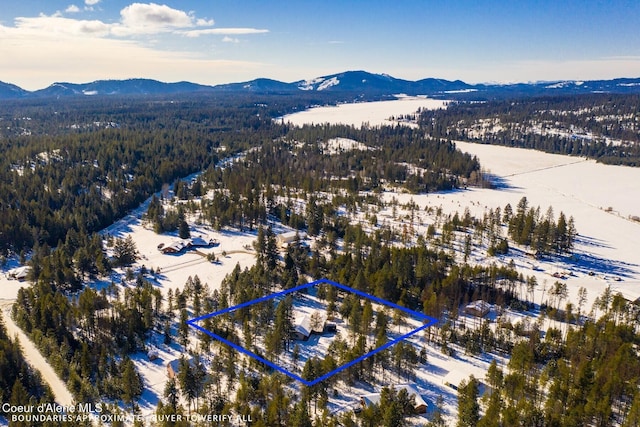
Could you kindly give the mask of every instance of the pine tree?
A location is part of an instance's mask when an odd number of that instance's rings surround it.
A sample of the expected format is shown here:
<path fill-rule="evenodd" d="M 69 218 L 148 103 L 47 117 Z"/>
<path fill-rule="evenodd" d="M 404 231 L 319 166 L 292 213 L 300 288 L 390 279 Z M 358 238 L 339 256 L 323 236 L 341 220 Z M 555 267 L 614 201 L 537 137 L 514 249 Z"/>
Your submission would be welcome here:
<path fill-rule="evenodd" d="M 192 362 L 188 360 L 183 356 L 182 356 L 179 361 L 178 382 L 183 396 L 188 400 L 188 407 L 189 415 L 191 412 L 191 402 L 197 397 L 198 391 L 198 387 L 197 376 Z"/>
<path fill-rule="evenodd" d="M 136 261 L 137 257 L 137 249 L 134 241 L 132 235 L 128 235 L 125 239 L 116 238 L 114 246 L 114 260 L 117 266 L 127 266 L 132 264 Z"/>
<path fill-rule="evenodd" d="M 142 394 L 143 388 L 143 382 L 130 358 L 125 358 L 121 365 L 121 378 L 122 396 L 123 400 L 131 405 L 132 409 L 134 408 L 135 400 Z"/>
<path fill-rule="evenodd" d="M 181 239 L 186 239 L 190 238 L 190 229 L 188 224 L 185 220 L 181 220 L 179 224 L 179 228 L 178 232 Z"/>
<path fill-rule="evenodd" d="M 175 378 L 170 378 L 165 385 L 164 392 L 164 396 L 167 400 L 167 402 L 174 412 L 176 411 L 179 400 L 179 391 L 176 384 Z"/>
<path fill-rule="evenodd" d="M 278 249 L 275 235 L 270 226 L 265 233 L 266 240 L 265 251 L 265 264 L 267 271 L 273 273 L 277 266 L 278 256 Z"/>
<path fill-rule="evenodd" d="M 427 423 L 427 427 L 446 427 L 446 422 L 444 418 L 444 400 L 441 394 L 437 396 L 435 403 L 435 407 L 431 413 L 429 417 L 429 422 Z"/>
<path fill-rule="evenodd" d="M 460 383 L 458 390 L 458 427 L 474 427 L 477 425 L 480 418 L 480 407 L 478 401 L 479 390 L 478 389 L 478 382 L 473 376 L 470 376 L 468 381 L 464 380 Z"/>
<path fill-rule="evenodd" d="M 307 409 L 307 405 L 302 401 L 300 401 L 294 406 L 292 414 L 288 424 L 292 427 L 313 427 L 313 424 L 311 418 Z"/>
<path fill-rule="evenodd" d="M 188 314 L 186 309 L 182 309 L 180 312 L 180 317 L 178 334 L 180 339 L 180 344 L 184 347 L 186 347 L 188 343 L 189 331 L 189 327 L 187 323 L 188 318 Z"/>
<path fill-rule="evenodd" d="M 633 400 L 630 408 L 623 423 L 623 427 L 640 427 L 640 393 L 636 390 L 634 394 Z"/>

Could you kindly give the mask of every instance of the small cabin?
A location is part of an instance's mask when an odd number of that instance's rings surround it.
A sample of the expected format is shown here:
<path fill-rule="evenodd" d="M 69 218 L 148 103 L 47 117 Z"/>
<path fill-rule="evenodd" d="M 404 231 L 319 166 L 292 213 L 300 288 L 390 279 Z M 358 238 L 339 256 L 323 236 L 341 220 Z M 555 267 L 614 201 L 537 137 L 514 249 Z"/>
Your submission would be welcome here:
<path fill-rule="evenodd" d="M 24 267 L 20 267 L 13 270 L 8 273 L 8 277 L 11 279 L 15 279 L 21 282 L 24 282 L 28 278 L 30 270 L 30 266 L 22 266 Z"/>
<path fill-rule="evenodd" d="M 312 332 L 311 325 L 310 317 L 306 315 L 298 321 L 295 326 L 293 335 L 294 339 L 302 341 L 307 341 Z"/>
<path fill-rule="evenodd" d="M 175 359 L 167 363 L 167 376 L 172 379 L 176 379 L 179 374 L 180 369 L 180 365 L 181 359 Z M 195 363 L 194 359 L 189 358 L 191 359 L 186 359 L 188 364 L 194 367 Z"/>
<path fill-rule="evenodd" d="M 491 307 L 490 304 L 483 300 L 478 300 L 473 302 L 472 302 L 465 306 L 464 312 L 475 317 L 482 317 L 486 316 L 489 312 Z"/>
<path fill-rule="evenodd" d="M 193 237 L 190 242 L 191 243 L 191 247 L 214 247 L 219 246 L 220 242 L 217 240 L 213 238 Z"/>
<path fill-rule="evenodd" d="M 164 254 L 175 254 L 180 253 L 185 250 L 192 246 L 191 239 L 185 239 L 183 240 L 179 240 L 174 242 L 169 245 L 160 248 L 160 251 Z"/>
<path fill-rule="evenodd" d="M 180 364 L 180 359 L 176 359 L 171 361 L 167 364 L 167 376 L 172 379 L 176 379 L 179 372 Z"/>
<path fill-rule="evenodd" d="M 448 387 L 456 391 L 458 391 L 460 387 L 463 382 L 468 383 L 470 379 L 471 374 L 468 372 L 455 371 L 451 371 L 443 378 L 443 384 Z M 478 386 L 478 392 L 481 397 L 489 388 L 480 380 L 477 377 L 476 379 Z"/>
<path fill-rule="evenodd" d="M 283 233 L 277 235 L 276 240 L 278 247 L 282 249 L 285 248 L 296 240 L 296 236 L 298 236 L 298 232 L 296 231 L 291 231 Z"/>
<path fill-rule="evenodd" d="M 27 280 L 30 270 L 30 268 L 29 267 L 25 267 L 16 273 L 16 276 L 15 276 L 18 281 L 23 282 L 26 280 Z"/>

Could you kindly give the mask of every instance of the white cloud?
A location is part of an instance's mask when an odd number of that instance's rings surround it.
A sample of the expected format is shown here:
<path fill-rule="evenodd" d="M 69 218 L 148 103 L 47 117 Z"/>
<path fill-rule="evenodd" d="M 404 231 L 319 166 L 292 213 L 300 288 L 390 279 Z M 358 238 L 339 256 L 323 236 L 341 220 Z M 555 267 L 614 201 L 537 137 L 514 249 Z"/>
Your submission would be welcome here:
<path fill-rule="evenodd" d="M 99 3 L 102 0 L 85 0 L 85 4 L 88 6 L 93 6 Z"/>
<path fill-rule="evenodd" d="M 224 42 L 238 42 L 234 35 L 265 33 L 269 30 L 246 28 L 206 28 L 213 25 L 213 20 L 196 17 L 193 12 L 188 12 L 153 3 L 134 3 L 121 9 L 121 19 L 116 22 L 67 18 L 60 11 L 53 14 L 15 18 L 13 25 L 0 25 L 0 57 L 5 65 L 2 70 L 2 80 L 17 84 L 27 89 L 39 89 L 55 81 L 90 81 L 103 78 L 147 77 L 167 81 L 188 80 L 205 83 L 216 83 L 255 78 L 264 65 L 249 61 L 231 61 L 207 58 L 203 52 L 189 54 L 189 39 L 207 34 L 225 36 Z M 183 37 L 181 47 L 175 47 L 176 51 L 170 51 L 154 48 L 154 41 L 162 40 L 162 35 L 173 34 Z M 81 9 L 71 3 L 64 12 L 77 13 Z M 99 2 L 95 0 L 85 0 L 85 10 Z M 193 52 L 202 50 L 200 45 Z"/>
<path fill-rule="evenodd" d="M 199 26 L 213 26 L 214 24 L 214 20 L 212 19 L 197 19 L 196 21 L 196 25 Z"/>
<path fill-rule="evenodd" d="M 85 20 L 66 17 L 59 13 L 50 16 L 18 17 L 11 26 L 0 24 L 0 57 L 5 65 L 2 70 L 2 79 L 30 90 L 39 89 L 57 81 L 87 82 L 99 79 L 143 77 L 167 81 L 189 80 L 202 83 L 217 83 L 256 78 L 265 65 L 249 61 L 236 61 L 208 58 L 202 53 L 187 54 L 188 48 L 181 52 L 156 49 L 150 46 L 150 37 L 127 40 L 126 35 L 174 33 L 184 36 L 183 32 L 213 21 L 198 19 L 191 14 L 164 6 L 135 4 L 123 9 L 121 22 L 109 23 L 98 20 Z M 222 30 L 215 33 L 223 35 L 227 33 L 249 34 L 255 31 L 246 29 Z"/>
<path fill-rule="evenodd" d="M 125 37 L 139 35 L 149 35 L 165 33 L 172 33 L 189 37 L 197 37 L 203 34 L 232 35 L 239 34 L 252 34 L 268 32 L 268 30 L 245 28 L 215 29 L 194 29 L 200 27 L 213 25 L 214 20 L 197 18 L 191 13 L 169 7 L 165 5 L 134 3 L 120 10 L 121 20 L 115 23 L 107 23 L 97 20 L 83 20 L 68 18 L 64 18 L 62 13 L 58 11 L 50 16 L 42 14 L 36 17 L 17 17 L 13 28 L 31 31 L 44 31 L 43 36 L 62 33 L 71 34 L 91 34 L 105 36 Z M 66 12 L 75 13 L 81 10 L 74 4 L 67 7 Z"/>
<path fill-rule="evenodd" d="M 241 35 L 256 34 L 267 33 L 270 31 L 266 29 L 244 28 L 211 28 L 209 29 L 189 30 L 180 32 L 180 34 L 193 38 L 199 37 L 205 35 Z"/>
<path fill-rule="evenodd" d="M 116 34 L 124 35 L 131 34 L 151 34 L 161 32 L 169 31 L 180 28 L 191 28 L 197 26 L 198 22 L 202 22 L 211 25 L 212 21 L 196 20 L 192 15 L 180 10 L 172 8 L 166 5 L 160 5 L 153 3 L 146 4 L 140 3 L 134 3 L 122 9 L 120 13 L 122 26 L 115 27 Z"/>
<path fill-rule="evenodd" d="M 237 38 L 233 38 L 228 36 L 224 36 L 226 37 L 223 37 L 222 41 L 228 43 L 238 43 L 241 41 Z"/>
<path fill-rule="evenodd" d="M 42 14 L 36 17 L 15 17 L 15 27 L 6 27 L 34 31 L 41 30 L 46 32 L 43 37 L 54 33 L 81 34 L 87 33 L 104 36 L 125 37 L 139 35 L 149 35 L 165 33 L 171 33 L 193 38 L 205 35 L 242 35 L 266 33 L 270 30 L 251 28 L 197 28 L 214 25 L 214 20 L 208 19 L 196 18 L 192 12 L 187 12 L 154 3 L 134 3 L 123 8 L 120 12 L 121 18 L 119 22 L 113 23 L 107 23 L 97 20 L 80 20 L 64 17 L 59 11 L 49 16 Z M 67 7 L 66 12 L 75 14 L 81 10 L 74 4 Z M 86 0 L 86 4 L 96 4 L 97 0 Z"/>
<path fill-rule="evenodd" d="M 15 19 L 16 27 L 5 27 L 10 31 L 9 34 L 29 36 L 40 36 L 44 38 L 48 37 L 64 35 L 75 36 L 81 35 L 104 36 L 109 35 L 111 27 L 99 20 L 79 20 L 61 17 L 57 15 L 49 16 L 42 16 L 32 18 L 20 17 Z"/>
<path fill-rule="evenodd" d="M 248 61 L 239 61 L 208 59 L 179 52 L 161 51 L 141 46 L 135 41 L 111 39 L 100 37 L 87 33 L 80 38 L 68 31 L 45 37 L 40 32 L 0 26 L 0 31 L 3 41 L 0 45 L 0 56 L 5 64 L 11 65 L 2 69 L 2 80 L 13 83 L 30 90 L 43 88 L 56 81 L 86 82 L 101 79 L 121 79 L 137 77 L 153 78 L 164 81 L 179 81 L 188 80 L 200 83 L 218 83 L 255 78 L 264 65 Z"/>

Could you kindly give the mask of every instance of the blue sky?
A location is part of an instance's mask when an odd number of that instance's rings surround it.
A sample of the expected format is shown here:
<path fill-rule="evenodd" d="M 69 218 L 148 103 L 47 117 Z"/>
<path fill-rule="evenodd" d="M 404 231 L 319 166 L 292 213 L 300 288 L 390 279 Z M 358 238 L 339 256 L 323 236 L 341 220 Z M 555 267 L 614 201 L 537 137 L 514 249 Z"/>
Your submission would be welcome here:
<path fill-rule="evenodd" d="M 13 83 L 30 90 L 42 88 L 56 81 L 85 82 L 100 79 L 142 77 L 168 81 L 186 80 L 204 84 L 213 84 L 242 81 L 262 77 L 293 81 L 349 70 L 364 70 L 412 80 L 433 77 L 471 82 L 505 82 L 571 79 L 583 80 L 622 77 L 640 77 L 640 1 L 524 1 L 433 1 L 429 0 L 381 1 L 336 0 L 287 2 L 263 0 L 168 0 L 155 3 L 117 0 L 10 0 L 0 8 L 0 80 Z"/>

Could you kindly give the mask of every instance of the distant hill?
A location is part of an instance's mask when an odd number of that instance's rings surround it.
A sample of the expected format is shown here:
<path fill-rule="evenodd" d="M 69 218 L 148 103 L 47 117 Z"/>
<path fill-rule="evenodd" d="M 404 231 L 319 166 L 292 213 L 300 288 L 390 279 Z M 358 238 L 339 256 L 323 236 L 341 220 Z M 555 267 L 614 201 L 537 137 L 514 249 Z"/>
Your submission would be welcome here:
<path fill-rule="evenodd" d="M 4 99 L 21 98 L 27 96 L 29 92 L 17 86 L 12 84 L 6 83 L 0 81 L 0 99 Z"/>
<path fill-rule="evenodd" d="M 345 94 L 345 99 L 351 98 L 355 95 L 362 99 L 390 96 L 398 94 L 415 95 L 426 95 L 434 97 L 453 99 L 477 99 L 481 100 L 521 96 L 556 95 L 565 95 L 596 93 L 640 93 L 640 78 L 624 78 L 609 80 L 579 81 L 575 80 L 544 82 L 505 84 L 468 84 L 460 80 L 452 81 L 442 79 L 430 78 L 414 81 L 399 79 L 386 74 L 376 74 L 363 71 L 347 71 L 341 73 L 288 83 L 265 78 L 261 78 L 244 82 L 208 86 L 188 82 L 166 83 L 148 79 L 102 80 L 82 84 L 58 82 L 46 88 L 30 92 L 11 84 L 0 82 L 0 99 L 9 99 L 78 96 L 145 95 L 157 95 L 198 92 L 207 93 L 269 93 L 292 94 L 304 92 L 323 92 L 338 95 Z"/>
<path fill-rule="evenodd" d="M 187 82 L 169 83 L 165 83 L 149 79 L 129 79 L 125 80 L 101 80 L 89 83 L 82 84 L 64 83 L 55 83 L 44 89 L 38 90 L 31 93 L 34 96 L 38 97 L 83 95 L 87 96 L 104 95 L 133 95 L 166 94 L 192 92 L 206 90 L 210 90 L 212 87 Z"/>
<path fill-rule="evenodd" d="M 285 92 L 297 92 L 296 88 L 290 83 L 286 83 L 275 80 L 264 78 L 261 78 L 250 81 L 238 83 L 225 84 L 209 87 L 210 90 L 214 91 L 237 92 L 254 92 L 271 93 L 276 92 L 280 93 Z"/>

